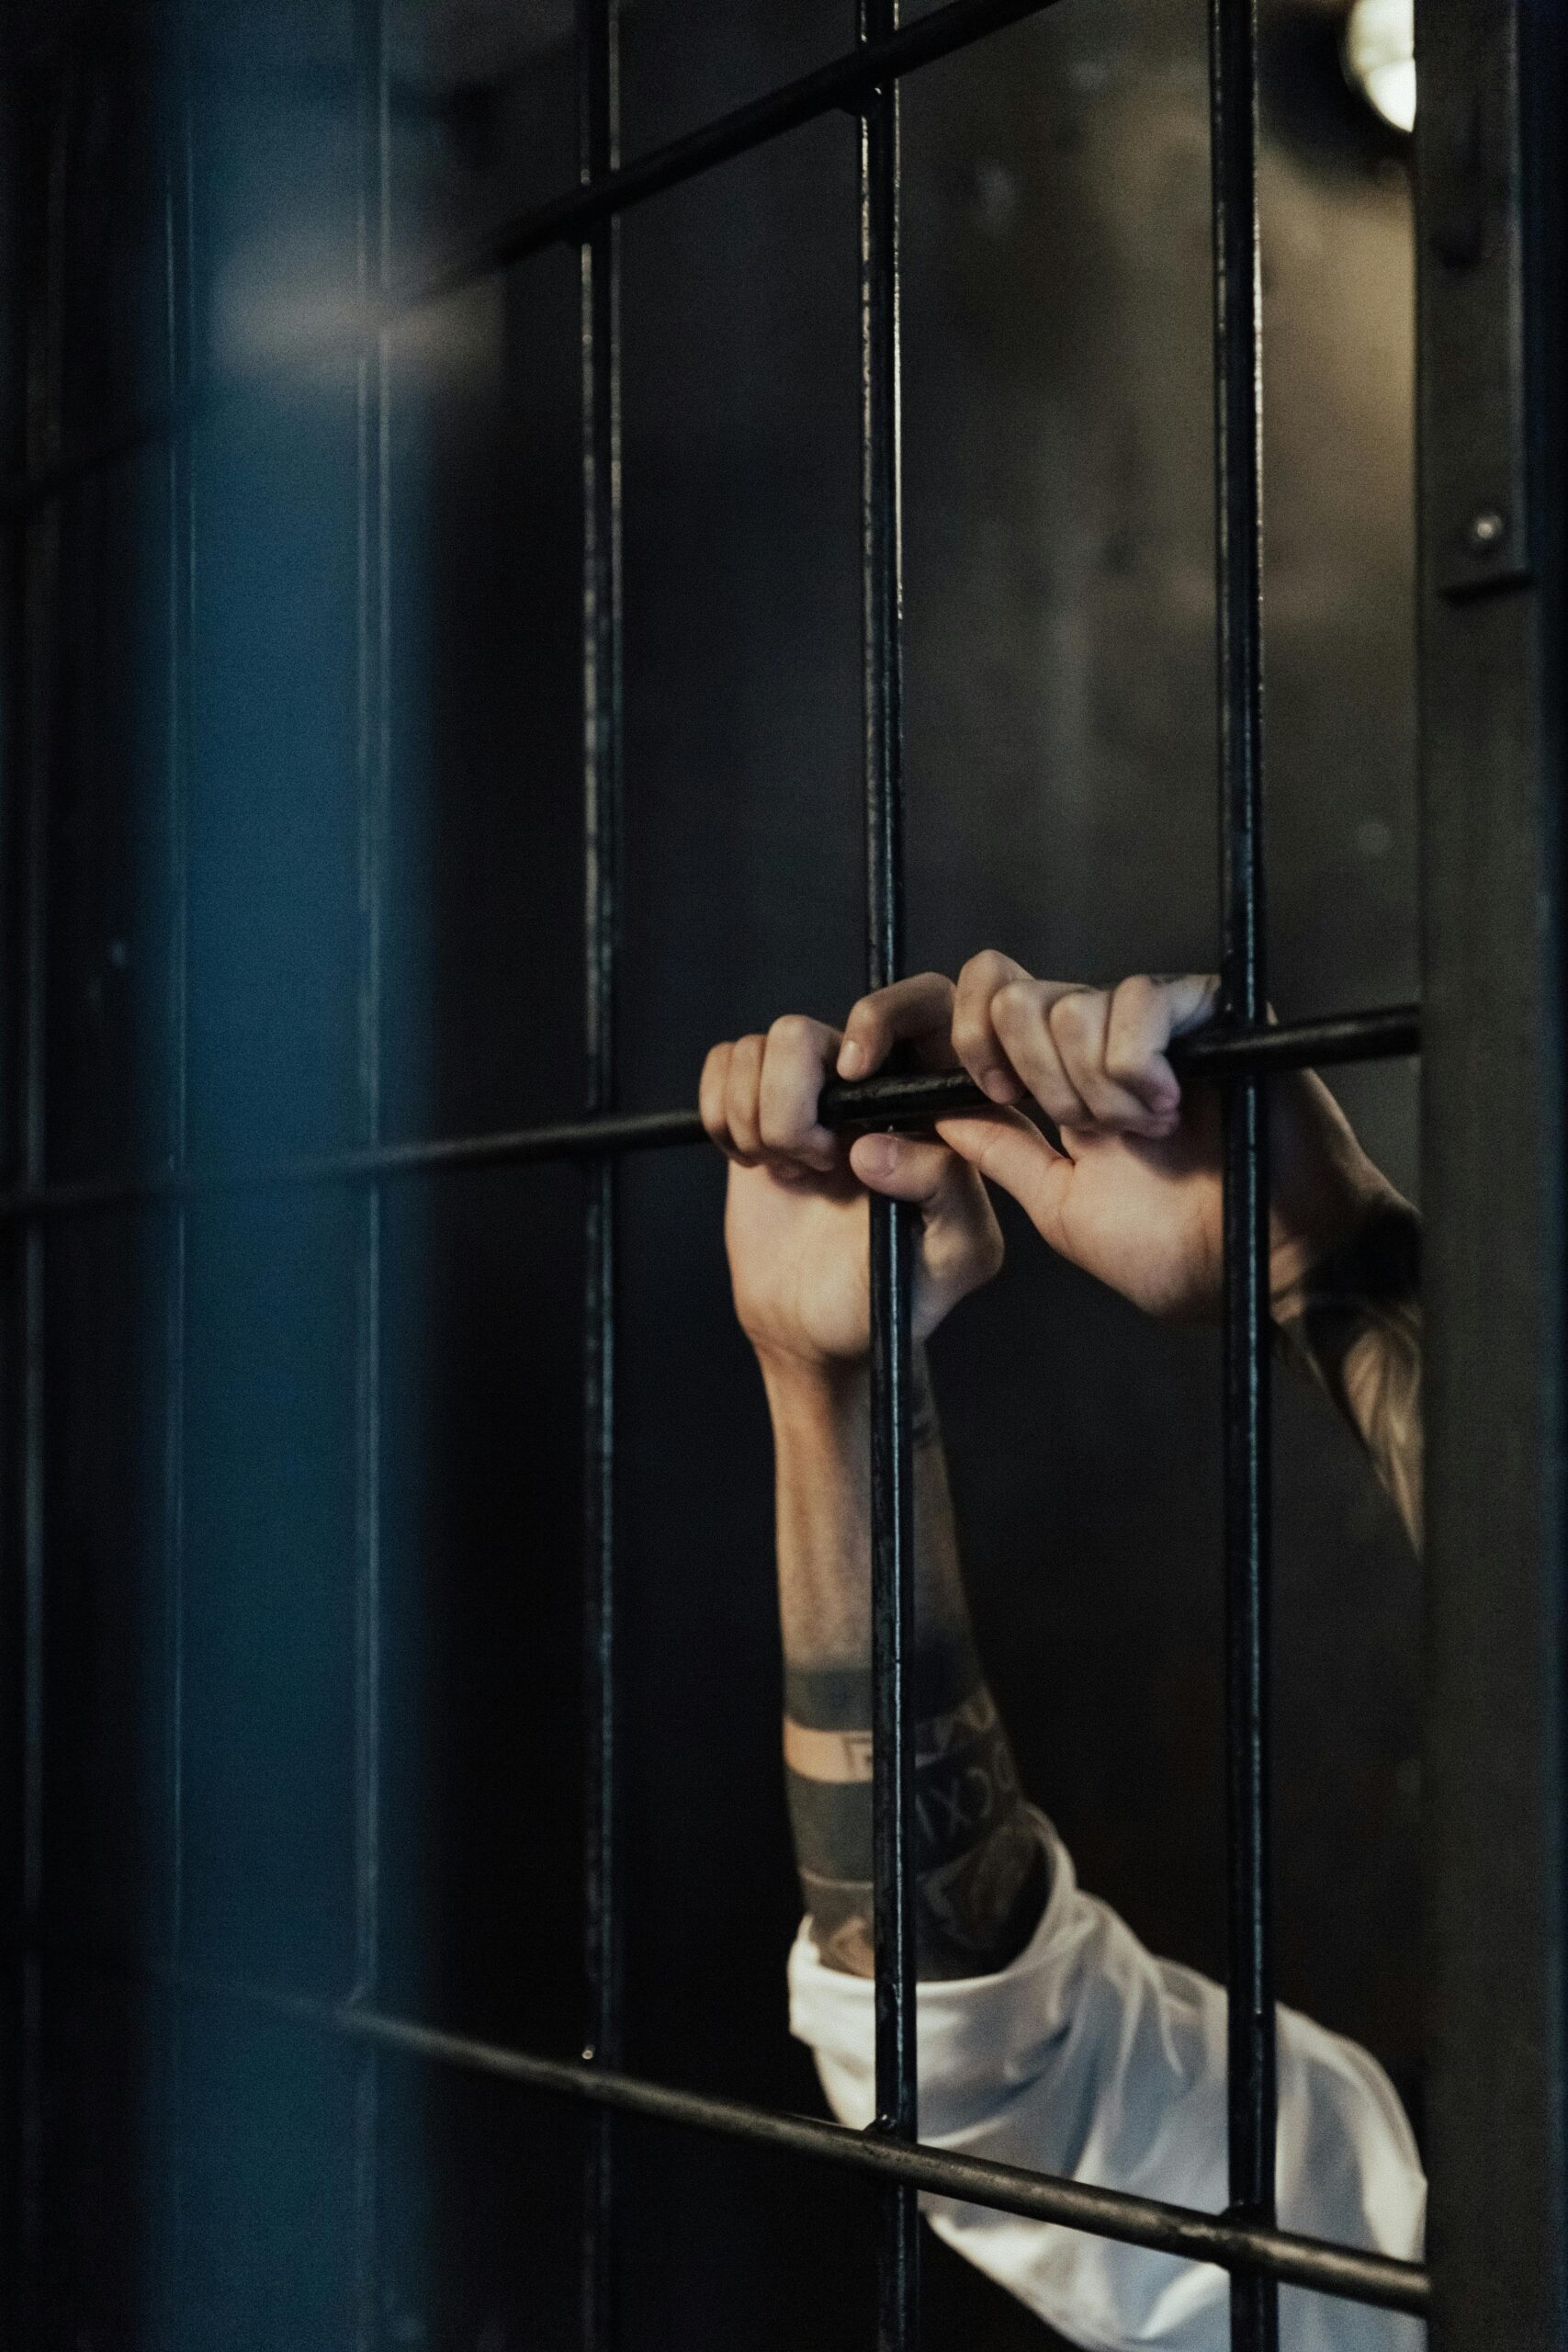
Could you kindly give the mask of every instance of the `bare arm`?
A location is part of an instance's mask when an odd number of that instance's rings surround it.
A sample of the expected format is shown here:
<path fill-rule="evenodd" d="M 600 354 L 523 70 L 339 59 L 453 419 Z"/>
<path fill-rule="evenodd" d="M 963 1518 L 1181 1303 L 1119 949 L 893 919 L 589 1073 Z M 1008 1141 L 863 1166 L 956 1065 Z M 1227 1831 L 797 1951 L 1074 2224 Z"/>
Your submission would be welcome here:
<path fill-rule="evenodd" d="M 840 1049 L 839 1032 L 794 1017 L 768 1033 L 715 1048 L 705 1069 L 701 1099 L 707 1129 L 731 1160 L 725 1229 L 738 1314 L 759 1355 L 775 1442 L 779 1593 L 785 1674 L 784 1755 L 792 1825 L 811 1935 L 828 1965 L 855 1975 L 873 1972 L 870 1634 L 868 1199 L 856 1170 L 874 1166 L 880 1138 L 862 1137 L 852 1155 L 815 1122 L 818 1094 Z M 976 1656 L 963 1586 L 945 1467 L 922 1351 L 915 1443 L 917 1532 L 915 1838 L 918 1972 L 926 1978 L 982 1974 L 1003 1965 L 1025 1943 L 1044 1902 L 1043 1850 L 1020 1798 L 1010 1754 Z M 955 1302 L 998 1269 L 1002 1244 L 982 1185 L 943 1146 L 931 1142 L 899 1147 L 921 1218 L 913 1311 L 920 1341 Z M 891 993 L 906 1036 L 933 1023 L 945 1042 L 952 986 L 932 977 Z"/>
<path fill-rule="evenodd" d="M 1322 1387 L 1356 1431 L 1418 1551 L 1422 1542 L 1423 1448 L 1421 1408 L 1422 1334 L 1419 1219 L 1407 1204 L 1393 1196 L 1374 1208 L 1349 1237 L 1276 1290 L 1272 1311 L 1285 1359 Z"/>
<path fill-rule="evenodd" d="M 775 1440 L 779 1592 L 785 1667 L 784 1745 L 790 1812 L 802 1889 L 818 1951 L 828 1964 L 859 1975 L 873 1972 L 869 1530 L 867 1503 L 868 1393 L 862 1367 L 824 1382 L 774 1367 L 764 1372 Z M 988 1973 L 1015 1957 L 1037 1922 L 1044 1894 L 1043 1850 L 1023 1807 L 1010 1747 L 977 1656 L 964 1592 L 943 1453 L 928 1383 L 914 1429 L 917 1550 L 913 1838 L 917 1876 L 916 1943 L 918 1973 L 927 1980 Z"/>

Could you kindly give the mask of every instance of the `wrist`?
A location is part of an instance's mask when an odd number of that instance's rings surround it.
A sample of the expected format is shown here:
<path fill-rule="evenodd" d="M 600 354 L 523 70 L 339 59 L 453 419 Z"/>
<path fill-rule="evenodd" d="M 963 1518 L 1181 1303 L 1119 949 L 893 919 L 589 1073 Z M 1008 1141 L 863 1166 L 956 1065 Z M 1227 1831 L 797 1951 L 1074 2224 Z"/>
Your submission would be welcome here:
<path fill-rule="evenodd" d="M 1391 1211 L 1409 1217 L 1408 1206 L 1359 1142 L 1342 1109 L 1316 1073 L 1303 1072 L 1276 1080 L 1270 1091 L 1269 1128 L 1272 1168 L 1269 1281 L 1271 1307 L 1277 1317 L 1282 1305 L 1292 1312 L 1302 1288 L 1319 1268 L 1357 1247 L 1359 1237 Z"/>
<path fill-rule="evenodd" d="M 1270 1253 L 1270 1311 L 1275 1321 L 1294 1318 L 1306 1294 L 1325 1285 L 1337 1291 L 1348 1280 L 1381 1293 L 1413 1292 L 1418 1278 L 1419 1219 L 1416 1213 L 1379 1172 L 1371 1170 L 1370 1180 L 1347 1192 L 1337 1213 L 1276 1243 Z"/>
<path fill-rule="evenodd" d="M 837 1424 L 863 1413 L 869 1403 L 870 1374 L 868 1359 L 810 1356 L 753 1343 L 769 1408 L 777 1434 L 818 1426 L 825 1420 Z"/>

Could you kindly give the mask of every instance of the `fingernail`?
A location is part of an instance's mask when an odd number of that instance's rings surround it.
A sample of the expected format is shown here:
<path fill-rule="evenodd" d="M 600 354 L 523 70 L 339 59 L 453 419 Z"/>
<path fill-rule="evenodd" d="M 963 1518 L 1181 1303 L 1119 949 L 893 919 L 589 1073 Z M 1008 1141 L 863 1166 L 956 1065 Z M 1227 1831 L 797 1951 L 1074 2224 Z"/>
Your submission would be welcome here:
<path fill-rule="evenodd" d="M 839 1074 L 845 1079 L 854 1079 L 862 1074 L 865 1067 L 866 1058 L 863 1047 L 855 1040 L 846 1039 L 841 1046 L 838 1060 Z"/>
<path fill-rule="evenodd" d="M 983 1072 L 979 1081 L 983 1091 L 990 1100 L 1000 1104 L 1010 1102 L 1015 1091 L 1015 1082 L 1009 1074 L 998 1068 L 993 1068 Z"/>
<path fill-rule="evenodd" d="M 869 1136 L 861 1139 L 856 1148 L 857 1163 L 864 1174 L 885 1178 L 893 1171 L 897 1160 L 897 1146 L 893 1137 L 886 1136 Z"/>

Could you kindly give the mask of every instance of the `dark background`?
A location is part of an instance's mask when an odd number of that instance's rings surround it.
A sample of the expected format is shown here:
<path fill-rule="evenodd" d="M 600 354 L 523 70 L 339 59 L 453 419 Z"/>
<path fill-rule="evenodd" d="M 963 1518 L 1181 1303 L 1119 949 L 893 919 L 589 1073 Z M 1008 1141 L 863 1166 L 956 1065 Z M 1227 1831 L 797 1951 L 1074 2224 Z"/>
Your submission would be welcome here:
<path fill-rule="evenodd" d="M 579 2123 L 542 2101 L 402 2059 L 368 2067 L 304 2029 L 165 2003 L 148 1964 L 232 1975 L 336 1998 L 365 1973 L 355 1871 L 372 1858 L 375 1992 L 386 2008 L 520 2046 L 570 2054 L 580 2045 L 580 1182 L 569 1169 L 422 1178 L 388 1188 L 372 1283 L 363 1201 L 333 1193 L 62 1222 L 45 1241 L 42 1985 L 46 2129 L 29 2174 L 39 2340 L 76 2352 L 176 2343 L 203 2352 L 345 2345 L 355 2315 L 386 2346 L 511 2352 L 572 2342 Z M 145 1166 L 174 1133 L 183 1002 L 189 1152 L 202 1163 L 355 1141 L 373 1080 L 395 1138 L 496 1127 L 570 1113 L 581 1098 L 577 258 L 550 254 L 440 306 L 391 340 L 385 545 L 387 729 L 361 703 L 377 673 L 373 511 L 361 538 L 362 418 L 352 367 L 316 365 L 230 401 L 189 445 L 189 504 L 162 447 L 119 459 L 32 527 L 27 582 L 34 689 L 8 732 L 6 853 L 13 905 L 29 791 L 47 811 L 47 1151 L 52 1175 Z M 1206 58 L 1201 13 L 1182 0 L 1075 0 L 906 84 L 905 434 L 911 913 L 914 960 L 952 967 L 976 946 L 1066 978 L 1210 965 L 1217 929 Z M 862 960 L 855 133 L 847 117 L 817 125 L 659 200 L 624 226 L 626 842 L 623 1099 L 630 1108 L 689 1102 L 705 1046 L 781 1011 L 839 1014 L 859 989 Z M 976 1615 L 1031 1792 L 1055 1815 L 1085 1882 L 1157 1950 L 1217 1973 L 1223 1963 L 1217 1348 L 1213 1334 L 1163 1330 L 1055 1262 L 1008 1216 L 1011 1255 L 935 1345 Z M 1399 150 L 1344 86 L 1336 6 L 1269 6 L 1263 168 L 1272 996 L 1300 1016 L 1415 995 L 1409 199 Z M 620 1495 L 626 1592 L 628 2064 L 767 2104 L 819 2105 L 785 2024 L 784 1957 L 797 1917 L 777 1759 L 778 1678 L 761 1394 L 727 1307 L 719 1169 L 705 1153 L 626 1166 Z M 1283 1994 L 1367 2042 L 1418 2112 L 1415 1817 L 1417 1577 L 1390 1512 L 1343 1430 L 1282 1382 L 1277 1408 L 1280 1971 Z M 6 54 L 11 437 L 23 433 L 21 311 L 52 251 L 44 406 L 75 447 L 157 399 L 165 379 L 167 26 L 155 13 L 84 6 L 13 15 Z M 358 135 L 348 0 L 198 11 L 191 79 L 192 347 L 198 365 L 250 368 L 308 343 L 353 300 Z M 728 2143 L 625 2132 L 625 2340 L 639 2351 L 738 2341 L 814 2352 L 870 2341 L 872 2200 L 840 2181 Z M 392 268 L 570 184 L 576 99 L 565 0 L 392 0 Z M 841 6 L 630 0 L 623 87 L 631 155 L 835 52 L 852 34 Z M 1041 2344 L 1043 2330 L 933 2246 L 930 2343 Z M 1401 1184 L 1414 1181 L 1415 1078 L 1403 1065 L 1341 1085 L 1370 1147 Z M 378 1788 L 355 1725 L 369 1706 L 356 1566 L 378 1563 Z M 374 2274 L 355 2276 L 354 2215 L 375 2182 Z M 374 1424 L 355 1374 L 370 1329 L 379 1394 Z"/>

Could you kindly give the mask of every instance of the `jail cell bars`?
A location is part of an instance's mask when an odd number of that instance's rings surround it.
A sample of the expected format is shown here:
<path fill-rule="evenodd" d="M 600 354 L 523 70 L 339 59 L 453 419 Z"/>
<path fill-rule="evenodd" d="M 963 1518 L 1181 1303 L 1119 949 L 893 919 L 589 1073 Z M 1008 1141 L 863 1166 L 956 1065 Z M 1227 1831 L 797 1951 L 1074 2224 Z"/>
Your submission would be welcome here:
<path fill-rule="evenodd" d="M 24 2240 L 37 2230 L 42 1234 L 49 1220 L 163 1204 L 177 1242 L 187 1203 L 247 1188 L 360 1187 L 358 1832 L 355 1987 L 341 2004 L 202 1976 L 183 1964 L 176 1910 L 168 1966 L 150 1972 L 178 1996 L 242 2003 L 335 2036 L 359 2053 L 358 2232 L 362 2333 L 374 2274 L 375 2055 L 398 2052 L 586 2103 L 592 2116 L 582 2207 L 581 2325 L 588 2352 L 615 2341 L 614 2117 L 618 2111 L 733 2136 L 876 2178 L 884 2188 L 879 2345 L 910 2352 L 919 2338 L 917 2197 L 923 2191 L 1223 2266 L 1231 2273 L 1235 2352 L 1269 2352 L 1280 2282 L 1417 2314 L 1429 2306 L 1421 2267 L 1305 2239 L 1277 2226 L 1273 2182 L 1274 2020 L 1269 1860 L 1268 1080 L 1272 1072 L 1417 1049 L 1415 1008 L 1382 1009 L 1269 1027 L 1266 1005 L 1262 839 L 1261 383 L 1257 189 L 1258 40 L 1254 0 L 1211 0 L 1223 996 L 1220 1023 L 1179 1058 L 1225 1084 L 1224 1373 L 1230 1984 L 1230 2208 L 1210 2214 L 922 2147 L 918 2139 L 911 1859 L 909 1232 L 907 1215 L 877 1203 L 872 1225 L 876 2124 L 866 2135 L 629 2076 L 621 2067 L 615 1530 L 615 1189 L 619 1156 L 696 1142 L 692 1111 L 626 1114 L 616 1100 L 615 997 L 620 935 L 621 639 L 617 220 L 624 211 L 838 108 L 861 132 L 863 610 L 868 982 L 886 986 L 902 967 L 898 84 L 902 76 L 1035 14 L 1048 0 L 953 0 L 900 26 L 893 0 L 862 0 L 853 49 L 652 153 L 619 158 L 615 0 L 579 0 L 580 184 L 400 284 L 388 277 L 386 64 L 381 0 L 358 0 L 360 288 L 370 323 L 356 328 L 361 613 L 359 610 L 361 883 L 359 1133 L 346 1149 L 223 1170 L 188 1164 L 178 1089 L 160 1166 L 87 1182 L 52 1182 L 45 1155 L 41 1090 L 44 712 L 24 701 L 6 733 L 21 950 L 12 972 L 19 1105 L 1 1200 L 14 1283 L 9 1334 L 14 1497 L 6 1521 L 23 1655 L 21 1997 L 11 2203 Z M 378 1205 L 385 1184 L 423 1170 L 573 1159 L 582 1165 L 587 1290 L 583 1298 L 586 1757 L 585 2054 L 567 2064 L 437 2031 L 378 2005 L 376 1882 Z M 385 786 L 385 336 L 389 324 L 456 288 L 552 244 L 581 254 L 586 1073 L 582 1115 L 524 1130 L 386 1145 L 380 1136 L 377 1066 L 381 794 Z M 186 122 L 172 110 L 168 401 L 98 447 L 61 447 L 46 413 L 15 457 L 4 504 L 10 526 L 12 697 L 43 669 L 52 523 L 62 492 L 130 447 L 167 444 L 177 541 L 195 420 L 241 388 L 190 366 Z M 891 1077 L 829 1088 L 831 1123 L 897 1126 L 981 1099 L 960 1077 Z M 171 771 L 175 907 L 184 902 L 181 753 Z M 190 662 L 187 567 L 175 562 L 176 672 Z M 178 1560 L 178 1400 L 171 1407 L 171 1556 Z M 176 1035 L 183 1034 L 183 950 L 177 923 L 170 972 Z M 1536 1827 L 1561 1826 L 1561 1788 L 1548 1774 Z M 54 326 L 39 308 L 27 322 L 29 349 L 47 355 Z M 168 1652 L 177 1705 L 181 1672 L 177 1600 Z M 1451 33 L 1464 0 L 1427 0 Z M 171 1297 L 171 1352 L 182 1361 L 177 1282 Z"/>

